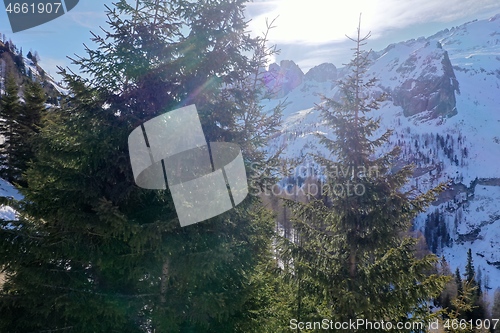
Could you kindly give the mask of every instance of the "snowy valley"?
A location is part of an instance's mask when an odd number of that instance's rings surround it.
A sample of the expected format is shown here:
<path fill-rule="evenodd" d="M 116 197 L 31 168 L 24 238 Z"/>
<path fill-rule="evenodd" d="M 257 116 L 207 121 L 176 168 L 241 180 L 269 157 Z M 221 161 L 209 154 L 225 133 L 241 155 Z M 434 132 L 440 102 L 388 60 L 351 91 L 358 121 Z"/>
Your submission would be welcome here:
<path fill-rule="evenodd" d="M 463 273 L 466 262 L 466 253 L 471 247 L 478 278 L 491 301 L 495 290 L 500 286 L 500 38 L 500 14 L 485 20 L 477 20 L 439 32 L 432 36 L 390 45 L 383 50 L 370 52 L 372 64 L 367 72 L 368 78 L 375 77 L 378 81 L 373 94 L 387 93 L 389 97 L 371 117 L 382 117 L 381 130 L 393 129 L 390 145 L 385 150 L 397 145 L 402 148 L 401 164 L 415 164 L 415 171 L 410 185 L 423 192 L 442 182 L 451 180 L 452 184 L 427 211 L 415 218 L 415 229 L 424 233 L 429 248 L 439 256 L 444 256 L 454 272 L 458 266 Z M 270 146 L 271 152 L 284 147 L 284 158 L 301 161 L 302 165 L 311 163 L 309 153 L 326 154 L 325 149 L 319 146 L 315 133 L 329 133 L 314 106 L 321 101 L 321 94 L 331 98 L 338 93 L 336 83 L 345 73 L 345 68 L 338 68 L 331 64 L 321 64 L 305 73 L 292 61 L 282 61 L 280 65 L 275 64 L 269 67 L 270 89 L 276 90 L 275 98 L 263 101 L 264 106 L 271 108 L 281 102 L 287 103 L 280 135 L 274 138 Z"/>

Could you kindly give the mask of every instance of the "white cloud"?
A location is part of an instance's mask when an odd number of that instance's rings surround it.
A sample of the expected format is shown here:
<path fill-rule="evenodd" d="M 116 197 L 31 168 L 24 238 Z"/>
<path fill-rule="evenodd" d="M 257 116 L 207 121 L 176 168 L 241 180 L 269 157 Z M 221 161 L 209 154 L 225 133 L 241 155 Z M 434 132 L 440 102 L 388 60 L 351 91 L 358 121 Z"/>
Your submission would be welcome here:
<path fill-rule="evenodd" d="M 94 30 L 98 30 L 99 25 L 102 25 L 103 22 L 105 22 L 105 13 L 101 11 L 70 11 L 65 15 L 74 22 L 83 27 L 88 28 Z"/>
<path fill-rule="evenodd" d="M 273 9 L 254 18 L 250 24 L 250 30 L 255 31 L 262 31 L 265 27 L 265 18 L 271 19 L 279 16 L 276 22 L 277 28 L 272 31 L 271 36 L 272 43 L 281 43 L 323 44 L 329 42 L 345 40 L 345 35 L 351 35 L 355 33 L 360 12 L 362 14 L 362 31 L 373 31 L 378 36 L 389 29 L 404 28 L 416 24 L 422 24 L 434 22 L 448 22 L 465 17 L 469 17 L 487 10 L 491 10 L 492 14 L 500 10 L 500 2 L 496 0 L 449 0 L 445 1 L 427 0 L 355 0 L 339 1 L 311 0 L 303 1 L 275 0 L 267 3 L 257 2 L 256 6 L 268 6 Z M 253 12 L 257 12 L 254 7 Z"/>

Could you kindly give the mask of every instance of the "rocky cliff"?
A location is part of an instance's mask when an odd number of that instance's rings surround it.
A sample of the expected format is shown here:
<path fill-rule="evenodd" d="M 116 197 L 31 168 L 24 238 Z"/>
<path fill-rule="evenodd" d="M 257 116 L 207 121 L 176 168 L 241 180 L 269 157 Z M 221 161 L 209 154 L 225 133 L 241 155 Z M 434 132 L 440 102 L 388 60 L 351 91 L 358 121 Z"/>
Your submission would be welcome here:
<path fill-rule="evenodd" d="M 395 105 L 402 107 L 405 116 L 413 116 L 421 113 L 424 118 L 450 117 L 457 114 L 455 93 L 460 93 L 459 85 L 449 58 L 447 51 L 443 49 L 440 43 L 421 40 L 407 42 L 402 45 L 388 47 L 377 59 L 372 67 L 375 71 L 377 77 L 386 77 L 380 84 L 390 95 Z M 397 47 L 397 52 L 390 52 Z"/>
<path fill-rule="evenodd" d="M 275 98 L 280 98 L 286 95 L 291 91 L 302 83 L 304 78 L 304 74 L 300 68 L 293 61 L 289 60 L 282 60 L 279 65 L 274 63 L 269 66 L 269 70 L 265 74 L 265 80 L 269 90 L 270 90 Z"/>

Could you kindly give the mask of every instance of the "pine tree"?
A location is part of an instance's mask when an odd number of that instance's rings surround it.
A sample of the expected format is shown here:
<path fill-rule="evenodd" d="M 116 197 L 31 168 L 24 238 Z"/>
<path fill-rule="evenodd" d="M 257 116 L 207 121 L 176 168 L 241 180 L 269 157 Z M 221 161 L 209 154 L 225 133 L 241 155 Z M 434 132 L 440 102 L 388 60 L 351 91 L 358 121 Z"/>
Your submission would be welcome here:
<path fill-rule="evenodd" d="M 464 320 L 466 313 L 473 312 L 474 308 L 472 299 L 476 293 L 475 287 L 471 285 L 471 283 L 465 280 L 462 285 L 462 292 L 458 294 L 456 298 L 452 300 L 452 309 L 448 309 L 447 315 L 445 319 L 441 322 L 439 326 L 444 328 L 444 332 L 457 333 L 472 333 L 477 331 L 469 324 L 466 324 L 470 322 Z"/>
<path fill-rule="evenodd" d="M 19 90 L 14 75 L 10 72 L 7 77 L 5 88 L 5 94 L 1 96 L 0 105 L 0 117 L 2 120 L 0 126 L 0 135 L 2 135 L 4 139 L 3 143 L 0 146 L 0 163 L 1 167 L 0 172 L 1 177 L 11 182 L 18 180 L 21 171 L 18 164 L 18 150 L 21 144 L 21 129 L 18 121 L 21 109 L 21 107 L 18 95 Z"/>
<path fill-rule="evenodd" d="M 467 254 L 467 261 L 465 271 L 465 276 L 466 280 L 468 283 L 472 283 L 474 285 L 476 284 L 475 277 L 475 269 L 473 264 L 472 253 L 470 248 L 469 247 Z"/>
<path fill-rule="evenodd" d="M 40 128 L 42 115 L 45 108 L 46 97 L 42 86 L 39 82 L 29 81 L 26 84 L 24 91 L 24 97 L 25 103 L 23 113 L 24 113 L 23 124 L 32 132 L 37 133 Z"/>
<path fill-rule="evenodd" d="M 256 197 L 249 197 L 235 209 L 201 223 L 180 228 L 169 191 L 144 190 L 135 186 L 128 155 L 127 139 L 130 132 L 145 121 L 181 106 L 196 103 L 208 141 L 232 141 L 242 145 L 248 163 L 264 164 L 259 150 L 279 120 L 279 111 L 267 118 L 254 100 L 259 93 L 249 83 L 261 58 L 250 59 L 244 54 L 260 50 L 262 40 L 248 37 L 242 12 L 244 1 L 163 2 L 157 1 L 136 1 L 136 7 L 121 1 L 108 14 L 110 28 L 105 37 L 93 36 L 98 49 L 87 49 L 88 57 L 73 60 L 89 78 L 63 70 L 62 74 L 74 94 L 65 110 L 48 114 L 37 138 L 36 158 L 26 175 L 28 186 L 23 192 L 26 199 L 18 208 L 23 212 L 20 222 L 10 221 L 15 229 L 0 229 L 3 235 L 0 250 L 8 276 L 0 302 L 0 330 L 12 332 L 49 331 L 86 332 L 234 332 L 250 326 L 244 324 L 256 320 L 252 315 L 260 304 L 254 289 L 265 286 L 262 279 L 253 273 L 260 262 L 269 262 L 272 219 L 268 212 L 261 208 Z M 254 174 L 250 181 L 258 184 L 261 178 Z M 255 122 L 251 128 L 248 119 Z"/>
<path fill-rule="evenodd" d="M 37 51 L 35 51 L 32 57 L 32 60 L 35 65 L 38 65 L 36 64 L 40 61 L 40 57 Z"/>
<path fill-rule="evenodd" d="M 469 247 L 467 254 L 467 261 L 465 271 L 465 282 L 471 287 L 474 292 L 470 297 L 471 306 L 471 310 L 465 313 L 467 321 L 468 320 L 484 319 L 486 311 L 484 302 L 482 298 L 482 292 L 479 284 L 480 282 L 476 280 L 475 268 L 474 267 L 471 249 Z"/>
<path fill-rule="evenodd" d="M 423 194 L 402 191 L 412 172 L 412 166 L 406 166 L 398 171 L 393 171 L 392 167 L 400 152 L 399 147 L 377 158 L 377 149 L 388 142 L 390 131 L 374 138 L 380 122 L 367 115 L 372 110 L 377 109 L 385 96 L 371 92 L 376 79 L 366 79 L 366 73 L 369 63 L 369 53 L 363 52 L 362 47 L 370 35 L 363 37 L 358 26 L 358 36 L 352 40 L 355 44 L 353 58 L 347 67 L 349 71 L 344 80 L 339 82 L 338 99 L 325 97 L 317 107 L 324 123 L 331 128 L 335 138 L 320 134 L 320 142 L 335 159 L 316 156 L 316 162 L 324 168 L 327 182 L 323 190 L 329 200 L 313 200 L 307 204 L 289 202 L 296 216 L 294 227 L 300 237 L 297 243 L 283 238 L 281 246 L 281 256 L 288 268 L 288 276 L 296 283 L 297 296 L 294 317 L 304 321 L 326 318 L 339 322 L 361 319 L 372 321 L 429 321 L 428 302 L 439 294 L 448 278 L 430 274 L 437 260 L 433 254 L 420 259 L 415 258 L 415 239 L 401 236 L 411 228 L 412 218 L 428 206 L 442 186 Z M 358 332 L 372 332 L 369 328 L 358 328 Z"/>
<path fill-rule="evenodd" d="M 17 160 L 16 164 L 23 173 L 27 168 L 28 164 L 34 157 L 34 142 L 36 133 L 38 133 L 40 129 L 42 116 L 45 110 L 45 104 L 46 98 L 45 93 L 40 83 L 31 81 L 28 81 L 25 86 L 24 93 L 24 98 L 25 102 L 21 109 L 22 111 L 17 120 L 20 127 L 20 145 L 17 152 Z M 18 182 L 22 185 L 26 185 L 21 174 L 21 180 Z"/>

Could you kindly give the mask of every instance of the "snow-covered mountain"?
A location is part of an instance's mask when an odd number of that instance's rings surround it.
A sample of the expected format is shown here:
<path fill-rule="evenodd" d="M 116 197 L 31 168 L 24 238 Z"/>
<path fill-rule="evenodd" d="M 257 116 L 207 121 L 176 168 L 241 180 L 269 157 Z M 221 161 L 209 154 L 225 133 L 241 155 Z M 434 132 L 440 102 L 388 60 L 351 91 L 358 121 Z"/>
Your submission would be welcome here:
<path fill-rule="evenodd" d="M 39 65 L 36 57 L 29 52 L 27 56 L 23 56 L 22 49 L 18 49 L 12 40 L 6 41 L 0 41 L 0 94 L 4 94 L 5 85 L 5 81 L 8 74 L 14 74 L 18 83 L 22 82 L 21 77 L 27 77 L 34 81 L 41 82 L 47 95 L 48 99 L 51 105 L 48 104 L 47 107 L 56 105 L 58 104 L 57 99 L 62 95 L 68 95 L 68 90 L 62 87 L 62 83 L 56 83 L 55 79 L 43 70 L 43 68 Z M 23 95 L 22 89 L 20 89 L 20 93 L 21 101 L 23 101 L 22 97 Z"/>
<path fill-rule="evenodd" d="M 390 45 L 383 50 L 371 53 L 372 63 L 366 75 L 378 78 L 376 90 L 387 92 L 390 97 L 372 116 L 382 118 L 382 130 L 389 128 L 394 130 L 390 145 L 402 146 L 402 161 L 417 165 L 410 185 L 424 191 L 448 179 L 453 180 L 453 184 L 426 213 L 416 217 L 415 227 L 425 235 L 430 248 L 440 255 L 444 255 L 452 268 L 464 269 L 467 249 L 472 249 L 474 263 L 482 279 L 483 290 L 488 291 L 491 297 L 495 289 L 500 287 L 500 14 L 486 20 L 477 20 L 439 32 L 435 35 Z M 330 133 L 323 125 L 314 105 L 321 102 L 320 95 L 333 96 L 337 93 L 336 80 L 345 75 L 345 68 L 337 68 L 332 64 L 321 64 L 305 74 L 290 60 L 271 67 L 272 74 L 284 83 L 275 98 L 262 102 L 269 108 L 284 100 L 288 102 L 280 135 L 273 139 L 270 145 L 271 151 L 284 146 L 284 158 L 301 158 L 312 152 L 326 153 L 313 134 L 317 132 Z"/>

